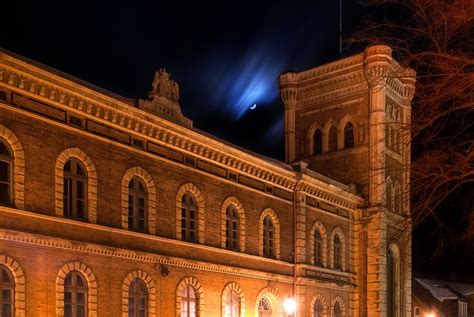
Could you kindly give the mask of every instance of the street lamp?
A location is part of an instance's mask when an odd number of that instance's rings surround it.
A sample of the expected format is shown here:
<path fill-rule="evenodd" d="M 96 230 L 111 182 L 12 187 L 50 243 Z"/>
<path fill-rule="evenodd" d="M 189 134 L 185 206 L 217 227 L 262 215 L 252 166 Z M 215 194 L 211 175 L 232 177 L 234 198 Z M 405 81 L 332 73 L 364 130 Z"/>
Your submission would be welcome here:
<path fill-rule="evenodd" d="M 436 317 L 434 313 L 432 312 L 428 313 L 427 312 L 426 317 Z"/>
<path fill-rule="evenodd" d="M 283 304 L 284 309 L 287 314 L 288 315 L 292 315 L 296 310 L 296 304 L 295 300 L 291 298 L 286 298 Z"/>

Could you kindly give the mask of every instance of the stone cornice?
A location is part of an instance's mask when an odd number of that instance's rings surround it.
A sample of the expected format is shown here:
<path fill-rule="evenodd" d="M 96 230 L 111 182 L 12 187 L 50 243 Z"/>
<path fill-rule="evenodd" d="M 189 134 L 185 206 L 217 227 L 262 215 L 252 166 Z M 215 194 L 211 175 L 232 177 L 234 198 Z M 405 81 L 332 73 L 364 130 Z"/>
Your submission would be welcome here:
<path fill-rule="evenodd" d="M 278 280 L 284 282 L 288 282 L 292 280 L 293 276 L 265 272 L 219 264 L 176 257 L 160 255 L 155 253 L 136 251 L 92 243 L 69 240 L 64 238 L 55 237 L 2 228 L 0 228 L 0 240 L 12 241 L 29 244 L 60 249 L 81 252 L 85 252 L 100 255 L 147 262 L 157 263 L 167 265 L 234 275 L 252 278 Z M 291 269 L 294 265 L 285 262 L 227 250 L 203 245 L 188 243 L 183 241 L 170 239 L 119 229 L 62 218 L 49 216 L 0 206 L 0 212 L 4 212 L 21 215 L 29 217 L 35 217 L 55 222 L 66 223 L 105 231 L 133 236 L 138 236 L 144 239 L 148 239 L 164 243 L 175 244 L 179 247 L 185 245 L 194 247 L 200 249 L 219 252 L 233 255 L 238 257 L 267 262 L 273 267 L 276 265 L 284 267 L 286 269 Z"/>
<path fill-rule="evenodd" d="M 281 85 L 285 85 L 290 82 L 296 87 L 298 87 L 297 96 L 298 103 L 297 108 L 336 99 L 343 96 L 348 96 L 366 90 L 368 86 L 377 83 L 382 83 L 391 88 L 393 94 L 397 94 L 400 97 L 412 98 L 414 83 L 416 80 L 416 74 L 413 70 L 402 67 L 397 61 L 392 58 L 390 48 L 382 45 L 367 47 L 366 52 L 298 73 L 288 73 L 281 76 L 280 81 Z"/>
<path fill-rule="evenodd" d="M 300 190 L 305 193 L 318 199 L 325 201 L 353 210 L 360 206 L 364 204 L 364 200 L 360 197 L 331 184 L 327 184 L 317 179 L 307 175 L 303 174 L 297 184 L 296 190 Z"/>
<path fill-rule="evenodd" d="M 84 116 L 117 128 L 131 132 L 156 143 L 208 161 L 213 164 L 237 171 L 241 174 L 260 179 L 277 187 L 294 190 L 297 181 L 295 172 L 237 149 L 205 135 L 178 125 L 139 109 L 130 104 L 97 91 L 30 64 L 0 51 L 0 85 L 60 108 L 80 113 Z M 315 182 L 312 191 L 317 193 L 318 187 L 326 188 L 329 184 L 321 182 Z M 326 196 L 333 196 L 331 201 L 336 202 L 341 195 L 339 192 L 335 195 L 327 191 Z"/>
<path fill-rule="evenodd" d="M 276 186 L 288 189 L 292 189 L 295 185 L 294 172 L 225 144 L 214 139 L 189 129 L 185 128 L 137 108 L 132 105 L 93 90 L 57 75 L 10 56 L 0 51 L 0 83 L 13 90 L 20 90 L 25 94 L 62 107 L 80 112 L 84 115 L 105 122 L 110 125 L 125 129 L 152 139 L 159 144 L 168 146 L 191 155 L 196 155 L 218 165 L 239 171 L 240 173 L 259 178 Z"/>
<path fill-rule="evenodd" d="M 5 229 L 0 229 L 0 240 L 8 241 L 71 251 L 82 252 L 99 255 L 159 264 L 211 272 L 234 275 L 243 277 L 267 280 L 275 280 L 282 282 L 291 283 L 293 279 L 291 275 L 289 276 L 233 267 L 186 259 L 128 250 L 88 243 L 77 242 L 59 238 Z"/>

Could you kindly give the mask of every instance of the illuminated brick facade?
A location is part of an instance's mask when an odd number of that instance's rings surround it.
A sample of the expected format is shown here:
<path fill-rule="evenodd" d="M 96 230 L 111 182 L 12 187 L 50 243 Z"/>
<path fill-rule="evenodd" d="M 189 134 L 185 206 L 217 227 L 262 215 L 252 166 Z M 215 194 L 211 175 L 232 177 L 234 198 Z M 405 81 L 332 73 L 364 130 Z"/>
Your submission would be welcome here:
<path fill-rule="evenodd" d="M 372 47 L 362 54 L 304 72 L 281 75 L 280 82 L 285 108 L 287 163 L 266 159 L 225 144 L 193 128 L 192 122 L 180 113 L 178 87 L 163 70 L 157 73 L 148 99 L 136 101 L 123 98 L 7 52 L 0 51 L 0 141 L 3 145 L 0 157 L 5 175 L 0 213 L 0 268 L 7 274 L 1 285 L 11 296 L 0 303 L 18 316 L 79 316 L 84 310 L 84 316 L 210 316 L 284 316 L 283 303 L 286 298 L 296 298 L 298 316 L 346 316 L 387 316 L 387 287 L 393 287 L 397 316 L 410 315 L 410 234 L 402 230 L 403 214 L 409 209 L 406 197 L 393 200 L 403 205 L 398 213 L 387 210 L 384 176 L 372 171 L 372 166 L 406 164 L 410 148 L 400 149 L 399 153 L 388 153 L 382 140 L 385 129 L 375 125 L 386 114 L 385 95 L 390 96 L 393 105 L 401 108 L 401 116 L 408 124 L 413 82 L 400 78 L 376 81 L 388 74 L 403 74 L 386 47 Z M 354 126 L 354 148 L 316 155 L 299 146 L 313 142 L 306 137 L 330 119 L 342 126 L 350 121 Z M 396 179 L 403 193 L 407 187 L 407 172 L 397 172 L 395 167 L 390 179 Z M 396 284 L 387 280 L 387 255 L 393 253 Z M 339 127 L 338 138 L 344 140 Z"/>

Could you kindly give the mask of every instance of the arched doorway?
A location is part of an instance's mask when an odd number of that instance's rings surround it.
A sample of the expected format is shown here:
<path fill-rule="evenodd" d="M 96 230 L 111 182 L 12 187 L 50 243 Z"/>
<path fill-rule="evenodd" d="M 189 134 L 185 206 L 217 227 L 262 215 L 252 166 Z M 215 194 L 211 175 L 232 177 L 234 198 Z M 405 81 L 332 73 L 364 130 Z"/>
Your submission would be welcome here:
<path fill-rule="evenodd" d="M 272 308 L 270 302 L 267 298 L 263 297 L 262 297 L 259 302 L 258 307 L 258 316 L 261 317 L 268 317 L 272 316 Z"/>

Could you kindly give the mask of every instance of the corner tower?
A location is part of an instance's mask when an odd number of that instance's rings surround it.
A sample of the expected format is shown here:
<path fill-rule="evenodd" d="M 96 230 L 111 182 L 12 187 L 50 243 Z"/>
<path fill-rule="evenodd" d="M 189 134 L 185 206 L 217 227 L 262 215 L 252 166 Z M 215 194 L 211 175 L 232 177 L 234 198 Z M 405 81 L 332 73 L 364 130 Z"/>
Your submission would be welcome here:
<path fill-rule="evenodd" d="M 365 198 L 365 205 L 361 207 L 360 219 L 355 222 L 355 269 L 358 276 L 357 292 L 353 295 L 360 316 L 405 316 L 411 313 L 411 235 L 409 221 L 409 184 L 411 103 L 414 93 L 416 73 L 411 69 L 402 67 L 392 56 L 392 48 L 382 45 L 368 47 L 363 53 L 305 71 L 286 73 L 280 76 L 280 90 L 285 109 L 285 155 L 287 163 L 306 162 L 310 169 L 346 184 L 354 184 L 359 195 Z"/>

